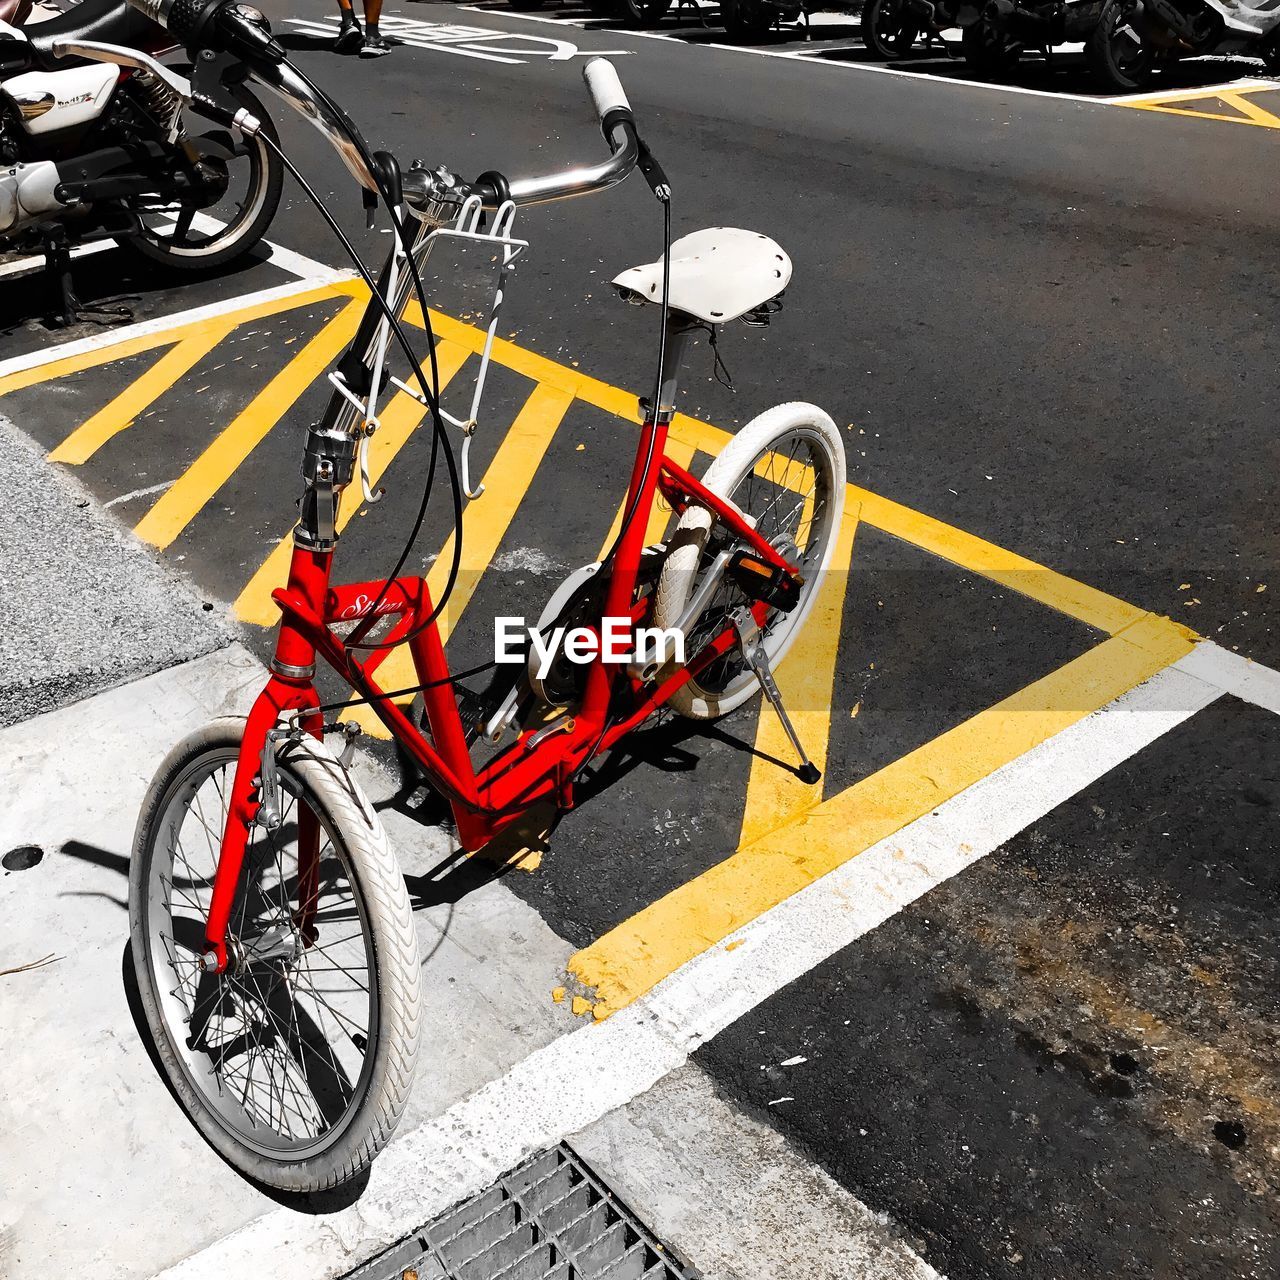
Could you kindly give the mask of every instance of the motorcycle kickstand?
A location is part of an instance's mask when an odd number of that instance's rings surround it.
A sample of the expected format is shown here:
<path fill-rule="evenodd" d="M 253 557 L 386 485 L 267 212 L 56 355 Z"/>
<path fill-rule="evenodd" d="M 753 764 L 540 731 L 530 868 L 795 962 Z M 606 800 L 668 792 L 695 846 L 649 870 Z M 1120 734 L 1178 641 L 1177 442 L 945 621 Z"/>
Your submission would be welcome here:
<path fill-rule="evenodd" d="M 80 321 L 108 325 L 125 323 L 133 319 L 133 312 L 127 307 L 113 307 L 100 304 L 83 304 L 74 291 L 72 279 L 72 261 L 69 244 L 64 236 L 51 235 L 45 239 L 45 272 L 57 291 L 60 322 L 65 327 L 70 327 Z"/>
<path fill-rule="evenodd" d="M 741 608 L 733 615 L 732 620 L 741 653 L 755 676 L 801 762 L 793 771 L 802 782 L 811 785 L 819 782 L 822 774 L 810 760 L 784 707 L 780 692 L 773 677 L 769 661 L 761 637 L 761 628 L 748 608 Z"/>

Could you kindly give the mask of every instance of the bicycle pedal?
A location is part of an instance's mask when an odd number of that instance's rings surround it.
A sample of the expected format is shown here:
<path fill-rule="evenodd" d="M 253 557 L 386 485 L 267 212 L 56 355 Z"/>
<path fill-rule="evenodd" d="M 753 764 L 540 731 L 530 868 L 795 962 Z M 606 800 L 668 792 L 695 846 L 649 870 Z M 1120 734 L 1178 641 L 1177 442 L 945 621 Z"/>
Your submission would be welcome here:
<path fill-rule="evenodd" d="M 750 599 L 760 601 L 785 613 L 791 612 L 799 602 L 802 579 L 744 549 L 739 549 L 733 555 L 725 567 L 726 576 Z"/>

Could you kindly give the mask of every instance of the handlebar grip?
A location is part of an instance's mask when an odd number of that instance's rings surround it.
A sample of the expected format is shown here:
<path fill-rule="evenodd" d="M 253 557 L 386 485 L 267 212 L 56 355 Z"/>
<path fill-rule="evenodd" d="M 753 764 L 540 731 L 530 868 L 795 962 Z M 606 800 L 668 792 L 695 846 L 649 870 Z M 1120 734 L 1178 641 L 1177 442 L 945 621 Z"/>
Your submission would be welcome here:
<path fill-rule="evenodd" d="M 624 90 L 613 64 L 604 58 L 594 58 L 583 67 L 583 76 L 603 129 L 612 123 L 612 118 L 632 119 L 632 112 Z"/>

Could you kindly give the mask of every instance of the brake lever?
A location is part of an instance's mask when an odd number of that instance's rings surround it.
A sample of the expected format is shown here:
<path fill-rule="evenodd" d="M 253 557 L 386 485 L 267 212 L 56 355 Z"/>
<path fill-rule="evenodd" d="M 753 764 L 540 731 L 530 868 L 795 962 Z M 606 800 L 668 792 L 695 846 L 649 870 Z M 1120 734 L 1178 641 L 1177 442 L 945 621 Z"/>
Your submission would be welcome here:
<path fill-rule="evenodd" d="M 637 166 L 656 198 L 663 203 L 669 202 L 672 194 L 670 183 L 662 167 L 645 142 L 637 133 L 636 137 L 638 150 Z"/>

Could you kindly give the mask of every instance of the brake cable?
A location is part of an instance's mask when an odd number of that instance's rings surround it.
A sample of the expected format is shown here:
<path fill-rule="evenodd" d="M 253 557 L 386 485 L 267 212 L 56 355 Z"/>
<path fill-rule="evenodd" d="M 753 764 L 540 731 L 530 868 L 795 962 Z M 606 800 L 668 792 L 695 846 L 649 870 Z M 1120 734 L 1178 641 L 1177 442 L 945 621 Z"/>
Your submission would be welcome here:
<path fill-rule="evenodd" d="M 372 650 L 399 648 L 434 625 L 455 589 L 461 563 L 463 508 L 458 471 L 452 447 L 440 417 L 436 344 L 424 285 L 405 225 L 363 138 L 352 128 L 341 111 L 334 114 L 374 180 L 378 196 L 388 213 L 419 301 L 428 342 L 432 379 L 429 387 L 420 363 L 397 316 L 345 232 L 296 165 L 272 139 L 263 135 L 263 142 L 274 151 L 332 231 L 380 307 L 421 388 L 432 420 L 432 451 L 419 508 L 409 534 L 393 569 L 386 577 L 368 616 L 363 635 L 377 618 L 377 610 L 401 572 L 421 532 L 433 487 L 439 451 L 442 445 L 450 480 L 454 525 L 453 554 L 446 582 L 428 617 L 395 640 L 369 642 L 349 637 L 343 641 L 344 649 Z M 661 410 L 661 392 L 665 370 L 670 287 L 670 249 L 673 237 L 670 187 L 664 187 L 658 197 L 663 206 L 663 276 L 658 359 L 652 403 L 655 419 Z M 394 699 L 458 681 L 497 667 L 496 659 L 445 677 L 372 696 L 358 695 L 319 709 L 328 710 Z M 656 440 L 651 436 L 638 485 L 627 506 L 612 545 L 600 561 L 602 566 L 612 561 L 639 512 L 640 498 L 653 468 Z M 607 715 L 599 737 L 567 780 L 572 784 L 594 757 L 613 723 Z M 296 67 L 294 69 L 312 91 L 332 104 L 330 97 Z"/>

